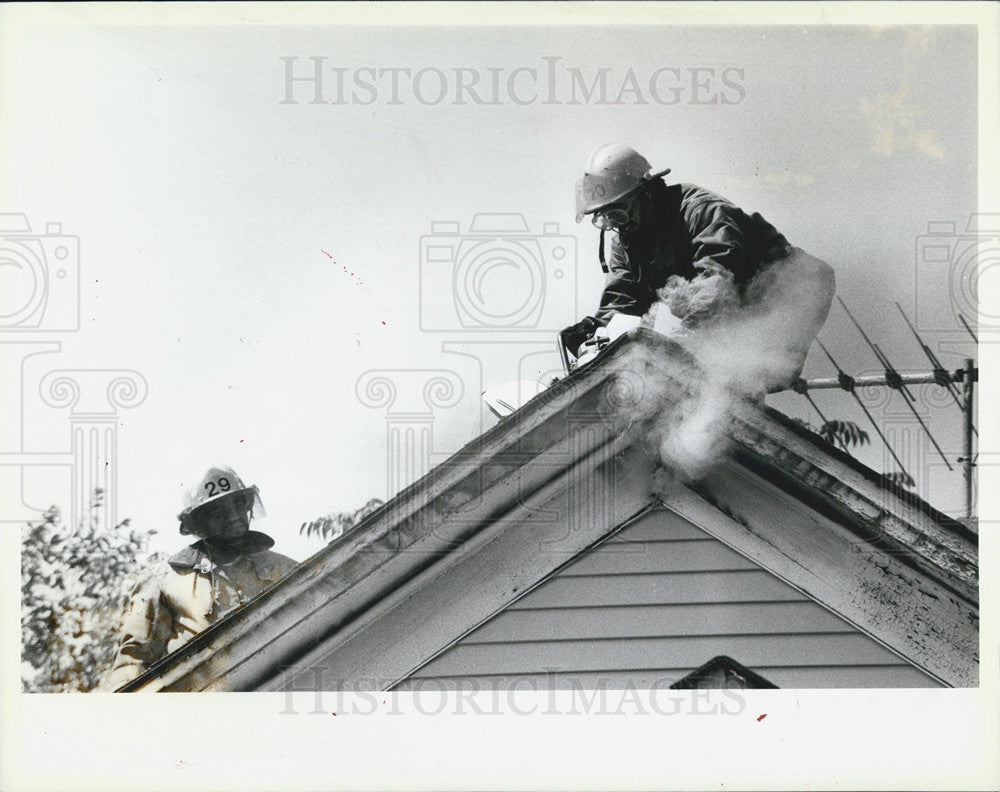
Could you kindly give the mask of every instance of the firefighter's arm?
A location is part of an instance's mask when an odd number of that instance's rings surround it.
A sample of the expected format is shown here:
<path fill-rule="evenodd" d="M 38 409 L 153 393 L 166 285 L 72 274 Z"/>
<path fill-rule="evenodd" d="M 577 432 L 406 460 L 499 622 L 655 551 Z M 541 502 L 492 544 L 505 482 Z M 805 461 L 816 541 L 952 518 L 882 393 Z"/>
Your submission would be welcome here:
<path fill-rule="evenodd" d="M 601 297 L 600 306 L 595 316 L 601 325 L 605 325 L 616 312 L 641 317 L 648 311 L 655 298 L 654 290 L 648 282 L 629 266 L 628 260 L 618 239 L 614 238 L 611 244 L 611 255 L 608 263 L 609 271 L 604 289 Z"/>
<path fill-rule="evenodd" d="M 696 274 L 689 281 L 676 277 L 670 279 L 661 293 L 661 299 L 669 305 L 672 313 L 683 320 L 685 325 L 691 326 L 708 317 L 717 315 L 739 304 L 739 284 L 747 279 L 749 263 L 745 235 L 737 217 L 738 208 L 724 201 L 713 201 L 701 204 L 692 211 L 687 219 L 692 237 L 692 265 Z"/>
<path fill-rule="evenodd" d="M 692 238 L 692 265 L 699 275 L 709 276 L 729 274 L 738 282 L 746 282 L 750 277 L 749 267 L 748 242 L 739 219 L 740 210 L 734 205 L 720 199 L 700 203 L 689 213 L 688 222 Z"/>
<path fill-rule="evenodd" d="M 120 643 L 112 667 L 104 683 L 106 689 L 115 690 L 139 676 L 151 665 L 166 654 L 166 648 L 172 616 L 164 604 L 160 582 L 162 576 L 154 573 L 136 585 L 132 592 L 122 620 Z"/>

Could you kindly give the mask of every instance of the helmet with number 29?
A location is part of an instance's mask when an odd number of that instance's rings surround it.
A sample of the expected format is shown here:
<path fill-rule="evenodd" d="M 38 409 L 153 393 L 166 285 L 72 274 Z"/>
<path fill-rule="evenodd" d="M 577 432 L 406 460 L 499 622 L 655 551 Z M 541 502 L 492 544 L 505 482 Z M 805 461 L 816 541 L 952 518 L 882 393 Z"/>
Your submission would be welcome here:
<path fill-rule="evenodd" d="M 202 477 L 199 483 L 187 490 L 183 497 L 183 509 L 178 515 L 181 534 L 193 534 L 204 537 L 210 521 L 203 519 L 208 513 L 225 505 L 244 513 L 250 513 L 254 518 L 264 514 L 257 486 L 246 486 L 234 469 L 228 466 L 212 466 Z"/>

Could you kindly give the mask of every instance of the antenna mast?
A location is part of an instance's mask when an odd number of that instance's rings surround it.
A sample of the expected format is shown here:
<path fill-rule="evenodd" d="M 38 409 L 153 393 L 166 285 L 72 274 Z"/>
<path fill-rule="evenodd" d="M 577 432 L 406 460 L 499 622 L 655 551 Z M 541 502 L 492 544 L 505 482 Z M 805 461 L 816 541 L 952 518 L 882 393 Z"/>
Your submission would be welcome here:
<path fill-rule="evenodd" d="M 967 357 L 964 367 L 953 372 L 947 371 L 931 349 L 925 344 L 899 303 L 894 303 L 934 369 L 930 373 L 901 374 L 893 367 L 884 352 L 868 336 L 838 295 L 838 300 L 849 318 L 884 368 L 884 375 L 851 377 L 841 369 L 828 349 L 817 339 L 817 343 L 838 373 L 836 377 L 816 378 L 808 380 L 798 379 L 791 388 L 804 396 L 825 422 L 825 418 L 809 394 L 808 390 L 839 388 L 851 393 L 865 414 L 905 477 L 912 482 L 913 480 L 869 411 L 855 391 L 856 386 L 886 386 L 898 391 L 949 470 L 954 469 L 913 405 L 915 399 L 906 385 L 933 383 L 945 388 L 963 413 L 963 456 L 956 460 L 963 464 L 966 517 L 973 518 L 973 494 L 975 458 L 972 438 L 978 434 L 973 423 L 975 384 L 978 380 L 978 370 L 973 359 Z M 975 333 L 960 314 L 958 318 L 971 337 L 978 343 Z M 961 395 L 953 383 L 962 383 Z"/>

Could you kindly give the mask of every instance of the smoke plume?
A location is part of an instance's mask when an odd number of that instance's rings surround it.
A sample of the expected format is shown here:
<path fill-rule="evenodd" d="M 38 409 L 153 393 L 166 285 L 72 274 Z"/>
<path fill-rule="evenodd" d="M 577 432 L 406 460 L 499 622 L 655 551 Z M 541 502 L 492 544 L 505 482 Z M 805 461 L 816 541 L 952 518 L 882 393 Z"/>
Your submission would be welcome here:
<path fill-rule="evenodd" d="M 788 388 L 800 374 L 808 351 L 828 314 L 835 287 L 833 271 L 827 264 L 795 248 L 791 256 L 774 263 L 757 275 L 740 295 L 728 272 L 700 276 L 690 281 L 673 277 L 659 293 L 659 300 L 644 319 L 644 324 L 677 342 L 697 363 L 690 371 L 674 375 L 685 386 L 679 402 L 666 404 L 661 396 L 668 391 L 667 382 L 646 381 L 647 404 L 640 410 L 653 420 L 652 440 L 656 443 L 662 464 L 684 480 L 696 479 L 706 473 L 726 452 L 734 407 L 744 399 L 761 399 L 768 393 Z M 676 394 L 676 384 L 668 390 Z"/>

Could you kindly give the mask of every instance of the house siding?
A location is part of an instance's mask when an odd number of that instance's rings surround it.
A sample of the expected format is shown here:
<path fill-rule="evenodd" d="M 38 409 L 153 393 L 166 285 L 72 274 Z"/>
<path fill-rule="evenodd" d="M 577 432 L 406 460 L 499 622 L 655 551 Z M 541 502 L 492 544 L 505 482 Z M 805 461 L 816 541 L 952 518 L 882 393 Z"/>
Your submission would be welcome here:
<path fill-rule="evenodd" d="M 416 671 L 396 687 L 402 690 L 429 687 L 493 688 L 512 684 L 525 687 L 668 686 L 717 655 L 728 655 L 780 687 L 938 687 L 939 683 L 839 617 L 674 513 L 660 507 L 644 514 L 597 547 L 580 556 Z"/>

